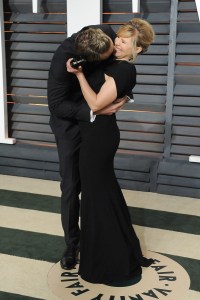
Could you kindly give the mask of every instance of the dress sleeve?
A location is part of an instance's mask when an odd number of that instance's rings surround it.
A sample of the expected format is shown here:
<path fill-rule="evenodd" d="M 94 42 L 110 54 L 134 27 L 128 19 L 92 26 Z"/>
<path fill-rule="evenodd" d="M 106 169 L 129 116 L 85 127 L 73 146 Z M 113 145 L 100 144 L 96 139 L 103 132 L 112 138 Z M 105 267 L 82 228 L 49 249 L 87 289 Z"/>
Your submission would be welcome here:
<path fill-rule="evenodd" d="M 114 80 L 116 85 L 117 91 L 117 98 L 123 97 L 124 96 L 128 94 L 134 87 L 136 83 L 136 70 L 134 65 L 125 61 L 116 61 L 115 63 L 110 65 L 105 71 L 105 73 L 109 76 L 113 77 Z"/>

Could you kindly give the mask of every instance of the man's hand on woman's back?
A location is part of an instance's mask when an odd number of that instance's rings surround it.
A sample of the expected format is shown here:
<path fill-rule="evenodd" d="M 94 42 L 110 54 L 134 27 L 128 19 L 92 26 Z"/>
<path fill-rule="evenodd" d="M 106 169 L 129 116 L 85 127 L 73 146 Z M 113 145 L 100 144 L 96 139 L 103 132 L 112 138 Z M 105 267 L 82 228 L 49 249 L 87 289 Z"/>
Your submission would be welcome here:
<path fill-rule="evenodd" d="M 95 111 L 95 115 L 111 115 L 119 111 L 123 106 L 126 102 L 127 100 L 127 96 L 122 97 L 124 98 L 119 98 L 114 101 L 115 102 L 102 109 L 96 112 Z"/>

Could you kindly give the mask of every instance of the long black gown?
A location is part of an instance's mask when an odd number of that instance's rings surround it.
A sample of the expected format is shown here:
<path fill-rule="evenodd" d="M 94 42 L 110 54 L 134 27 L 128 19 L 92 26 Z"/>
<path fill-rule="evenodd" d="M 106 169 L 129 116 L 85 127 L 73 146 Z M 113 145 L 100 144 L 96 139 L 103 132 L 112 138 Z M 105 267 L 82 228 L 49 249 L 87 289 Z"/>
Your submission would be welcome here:
<path fill-rule="evenodd" d="M 143 257 L 138 239 L 133 228 L 127 206 L 124 198 L 115 176 L 113 162 L 115 154 L 119 144 L 120 137 L 119 130 L 116 123 L 116 115 L 107 116 L 98 115 L 93 123 L 80 122 L 80 126 L 82 142 L 81 146 L 79 159 L 82 195 L 81 200 L 81 226 L 80 249 L 80 259 L 79 274 L 85 280 L 94 283 L 102 283 L 107 284 L 114 281 L 128 280 L 136 276 L 141 274 L 141 266 L 150 265 L 150 261 Z M 113 67 L 112 63 L 105 72 L 115 78 L 116 86 L 118 81 L 115 77 L 119 76 L 121 88 L 117 88 L 118 92 L 118 97 L 125 93 L 123 84 L 126 82 L 126 91 L 129 91 L 135 84 L 135 66 L 126 66 L 127 62 L 123 62 L 122 70 L 119 75 L 117 63 L 115 62 Z M 97 79 L 93 77 L 94 88 L 97 92 L 104 81 L 104 75 L 99 73 Z M 127 84 L 129 80 L 128 75 L 132 76 L 129 84 Z M 127 80 L 120 80 L 124 75 Z M 130 67 L 131 71 L 127 73 Z"/>

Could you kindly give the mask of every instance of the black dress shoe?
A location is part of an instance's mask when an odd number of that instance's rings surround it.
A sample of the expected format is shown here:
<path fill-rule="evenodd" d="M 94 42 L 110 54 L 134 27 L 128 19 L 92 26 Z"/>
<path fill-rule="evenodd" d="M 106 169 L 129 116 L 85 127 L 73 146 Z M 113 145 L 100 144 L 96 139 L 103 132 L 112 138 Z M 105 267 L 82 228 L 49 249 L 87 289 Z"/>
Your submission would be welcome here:
<path fill-rule="evenodd" d="M 79 253 L 79 249 L 76 247 L 72 245 L 69 245 L 63 255 L 60 261 L 61 268 L 66 269 L 70 269 L 74 268 L 77 262 L 78 255 Z"/>

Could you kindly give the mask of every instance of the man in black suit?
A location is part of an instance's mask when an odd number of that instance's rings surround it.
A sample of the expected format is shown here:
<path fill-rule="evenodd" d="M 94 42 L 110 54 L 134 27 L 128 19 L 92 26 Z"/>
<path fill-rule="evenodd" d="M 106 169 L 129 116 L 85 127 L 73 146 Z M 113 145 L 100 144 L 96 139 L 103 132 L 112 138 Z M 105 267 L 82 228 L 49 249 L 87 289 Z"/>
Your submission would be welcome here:
<path fill-rule="evenodd" d="M 67 247 L 61 259 L 60 263 L 62 268 L 67 269 L 73 268 L 76 263 L 78 253 L 80 230 L 78 225 L 79 215 L 79 194 L 81 190 L 78 166 L 78 160 L 80 144 L 80 136 L 78 124 L 78 120 L 90 122 L 93 115 L 82 95 L 78 81 L 74 75 L 66 71 L 66 63 L 69 58 L 78 56 L 75 50 L 75 40 L 79 32 L 66 39 L 59 47 L 54 54 L 51 64 L 48 81 L 48 101 L 50 112 L 50 125 L 55 136 L 59 158 L 61 181 L 61 218 Z M 109 40 L 109 45 L 104 48 L 100 49 L 100 57 L 97 49 L 91 49 L 94 53 L 94 62 L 96 55 L 101 61 L 97 63 L 86 62 L 84 66 L 84 72 L 86 76 L 91 74 L 97 68 L 102 68 L 109 58 L 113 50 L 113 43 L 116 36 L 115 32 L 107 25 L 94 25 L 89 27 L 96 30 L 101 29 L 103 32 L 104 38 Z M 99 114 L 112 114 L 119 110 L 126 100 L 124 98 L 121 103 L 113 104 L 97 113 Z M 87 53 L 84 53 L 84 46 L 81 53 L 77 53 L 83 55 L 87 59 Z M 87 26 L 80 31 L 87 30 Z M 91 59 L 91 52 L 88 54 Z"/>

